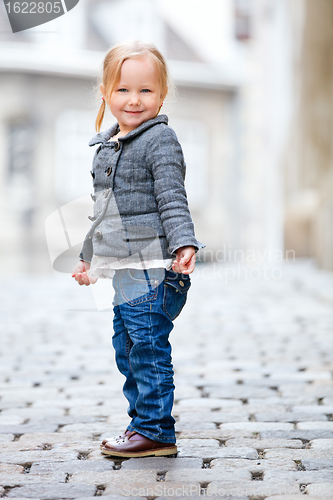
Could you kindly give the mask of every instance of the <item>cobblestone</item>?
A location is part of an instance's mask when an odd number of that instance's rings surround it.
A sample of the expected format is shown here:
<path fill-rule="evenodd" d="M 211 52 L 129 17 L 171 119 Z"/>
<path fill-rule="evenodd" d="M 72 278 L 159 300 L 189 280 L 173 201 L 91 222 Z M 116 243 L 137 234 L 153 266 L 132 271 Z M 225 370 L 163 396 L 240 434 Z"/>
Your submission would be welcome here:
<path fill-rule="evenodd" d="M 302 448 L 303 445 L 301 440 L 266 439 L 259 439 L 233 438 L 235 439 L 230 439 L 225 442 L 225 445 L 233 447 L 246 446 L 261 451 L 265 449 L 276 448 Z"/>
<path fill-rule="evenodd" d="M 96 490 L 96 486 L 85 484 L 86 485 L 53 483 L 48 484 L 30 485 L 11 489 L 7 495 L 8 498 L 22 498 L 50 500 L 69 499 L 78 498 L 89 495 L 94 496 Z"/>
<path fill-rule="evenodd" d="M 160 500 L 171 498 L 198 500 L 216 493 L 227 500 L 270 500 L 290 500 L 306 492 L 308 500 L 331 500 L 333 496 L 333 375 L 333 330 L 333 274 L 318 269 L 309 261 L 281 264 L 282 279 L 235 279 L 225 282 L 215 264 L 199 264 L 193 276 L 188 302 L 171 335 L 176 384 L 174 414 L 176 421 L 178 458 L 154 457 L 122 460 L 103 456 L 98 449 L 101 439 L 122 434 L 128 424 L 127 403 L 122 394 L 123 379 L 116 369 L 110 339 L 112 332 L 112 311 L 97 311 L 90 287 L 78 287 L 68 275 L 53 273 L 48 276 L 14 276 L 5 282 L 1 298 L 3 328 L 0 358 L 0 497 L 36 500 L 92 500 L 98 496 L 110 500 L 156 497 Z M 323 275 L 326 283 L 325 300 L 322 288 Z M 213 279 L 204 279 L 205 273 L 210 272 Z"/>
<path fill-rule="evenodd" d="M 333 459 L 327 459 L 329 460 L 323 459 L 317 459 L 313 460 L 302 460 L 302 464 L 305 469 L 308 470 L 314 470 L 329 469 L 333 469 Z"/>
<path fill-rule="evenodd" d="M 237 459 L 215 459 L 210 462 L 210 468 L 222 468 L 222 470 L 231 468 L 244 468 L 255 474 L 255 473 L 262 472 L 266 470 L 297 470 L 297 465 L 295 461 L 282 458 L 280 459 L 264 459 L 258 458 L 257 460 Z"/>

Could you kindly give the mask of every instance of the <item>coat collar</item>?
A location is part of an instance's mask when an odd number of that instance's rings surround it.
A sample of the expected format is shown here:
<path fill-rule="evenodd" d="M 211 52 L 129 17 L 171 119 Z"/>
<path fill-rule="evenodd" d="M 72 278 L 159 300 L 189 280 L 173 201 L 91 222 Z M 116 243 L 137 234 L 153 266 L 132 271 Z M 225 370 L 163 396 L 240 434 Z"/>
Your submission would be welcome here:
<path fill-rule="evenodd" d="M 159 115 L 152 119 L 145 122 L 135 129 L 130 132 L 125 136 L 119 138 L 119 141 L 126 141 L 140 134 L 140 133 L 157 124 L 163 123 L 168 124 L 168 117 L 165 115 Z M 119 127 L 118 122 L 108 129 L 95 135 L 89 142 L 89 146 L 92 146 L 101 143 L 107 142 L 116 132 Z"/>

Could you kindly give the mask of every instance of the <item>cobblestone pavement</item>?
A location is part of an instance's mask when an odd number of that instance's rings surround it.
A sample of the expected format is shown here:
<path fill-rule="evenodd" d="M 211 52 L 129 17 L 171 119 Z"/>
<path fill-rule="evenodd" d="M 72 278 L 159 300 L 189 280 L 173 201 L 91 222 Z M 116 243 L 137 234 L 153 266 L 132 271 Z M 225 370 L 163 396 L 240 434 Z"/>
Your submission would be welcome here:
<path fill-rule="evenodd" d="M 2 282 L 2 303 L 0 373 L 0 496 L 7 498 L 52 499 L 88 499 L 101 495 L 106 498 L 141 498 L 169 497 L 201 499 L 205 496 L 235 500 L 258 499 L 290 500 L 301 494 L 310 499 L 333 499 L 333 382 L 332 378 L 333 274 L 316 268 L 310 260 L 284 264 L 269 277 L 253 271 L 252 276 L 233 277 L 237 266 L 199 264 L 193 276 L 187 304 L 171 335 L 177 388 L 174 410 L 177 426 L 179 452 L 177 458 L 151 458 L 115 460 L 102 456 L 99 450 L 100 439 L 122 433 L 127 424 L 126 403 L 121 390 L 123 379 L 117 372 L 111 346 L 112 314 L 110 310 L 96 310 L 91 287 L 79 287 L 69 275 L 60 274 L 15 276 Z"/>

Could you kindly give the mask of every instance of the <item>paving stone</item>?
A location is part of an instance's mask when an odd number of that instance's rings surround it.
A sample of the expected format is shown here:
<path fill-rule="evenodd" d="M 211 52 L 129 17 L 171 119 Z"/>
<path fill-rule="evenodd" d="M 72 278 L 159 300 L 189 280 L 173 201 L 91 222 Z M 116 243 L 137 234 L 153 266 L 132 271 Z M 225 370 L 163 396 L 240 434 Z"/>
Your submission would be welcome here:
<path fill-rule="evenodd" d="M 189 482 L 194 479 L 202 483 L 207 483 L 218 480 L 222 480 L 226 482 L 230 481 L 231 482 L 248 480 L 251 481 L 252 477 L 250 472 L 244 469 L 238 469 L 234 468 L 221 470 L 221 468 L 217 468 L 215 469 L 204 469 L 196 470 L 194 475 L 192 470 L 184 470 L 180 469 L 168 471 L 165 476 L 165 481 L 178 482 Z"/>
<path fill-rule="evenodd" d="M 204 391 L 208 393 L 210 398 L 227 398 L 246 399 L 254 397 L 261 398 L 267 398 L 275 395 L 275 391 L 266 387 L 257 387 L 253 386 L 249 387 L 245 385 L 237 385 L 230 387 L 214 387 L 204 386 Z"/>
<path fill-rule="evenodd" d="M 0 474 L 7 473 L 21 473 L 24 471 L 24 467 L 19 465 L 10 464 L 0 463 Z"/>
<path fill-rule="evenodd" d="M 200 432 L 201 431 L 202 432 L 212 430 L 216 430 L 216 425 L 212 422 L 208 422 L 202 421 L 204 422 L 176 422 L 175 427 L 175 431 L 177 432 L 181 432 L 191 430 L 196 430 Z"/>
<path fill-rule="evenodd" d="M 297 482 L 298 484 L 321 483 L 328 482 L 332 480 L 332 474 L 329 470 L 313 471 L 278 471 L 270 470 L 264 472 L 264 481 L 269 481 L 278 483 L 281 482 L 285 483 L 289 482 L 292 483 Z"/>
<path fill-rule="evenodd" d="M 7 409 L 2 411 L 0 417 L 0 425 L 7 424 L 18 424 L 23 423 L 24 420 L 34 418 L 41 417 L 43 418 L 48 417 L 55 417 L 64 416 L 64 410 L 56 408 L 43 408 L 43 415 L 41 415 L 41 411 L 40 409 L 28 407 L 29 408 L 15 408 Z M 6 417 L 7 422 L 3 421 Z M 21 420 L 16 422 L 15 419 Z"/>
<path fill-rule="evenodd" d="M 84 471 L 76 472 L 69 478 L 69 483 L 80 483 L 100 485 L 112 483 L 115 485 L 135 484 L 138 482 L 146 482 L 148 483 L 156 481 L 156 472 L 151 470 L 133 470 L 130 474 L 127 470 L 112 470 L 101 472 L 93 471 L 95 472 Z"/>
<path fill-rule="evenodd" d="M 333 450 L 333 439 L 317 439 L 310 441 L 310 443 L 311 449 L 326 450 L 326 449 Z"/>
<path fill-rule="evenodd" d="M 60 443 L 73 443 L 85 441 L 91 436 L 91 434 L 85 433 L 73 433 L 64 435 L 63 433 L 28 433 L 21 436 L 17 442 L 21 445 L 26 447 L 26 449 L 39 446 L 46 444 L 54 445 Z"/>
<path fill-rule="evenodd" d="M 254 459 L 258 458 L 258 454 L 256 450 L 248 447 L 240 447 L 236 448 L 228 447 L 220 447 L 218 441 L 206 439 L 207 440 L 189 439 L 180 439 L 177 441 L 178 453 L 178 457 L 189 457 L 212 458 L 217 458 L 221 457 L 230 458 L 241 458 Z"/>
<path fill-rule="evenodd" d="M 176 387 L 175 391 L 174 396 L 176 403 L 179 399 L 188 398 L 196 398 L 201 396 L 201 391 L 192 385 L 188 385 L 184 386 L 184 385 L 177 384 Z"/>
<path fill-rule="evenodd" d="M 0 434 L 8 434 L 8 433 L 17 435 L 21 434 L 37 432 L 43 432 L 50 433 L 54 432 L 58 429 L 59 425 L 57 424 L 44 423 L 42 424 L 38 424 L 32 425 L 28 424 L 16 425 L 0 425 Z"/>
<path fill-rule="evenodd" d="M 315 421 L 311 422 L 301 422 L 296 424 L 297 429 L 304 430 L 311 429 L 325 430 L 329 430 L 333 431 L 333 421 L 319 422 L 321 421 Z"/>
<path fill-rule="evenodd" d="M 169 471 L 175 469 L 201 469 L 203 461 L 199 458 L 179 458 L 157 457 L 146 457 L 144 458 L 132 458 L 128 460 L 122 462 L 121 466 L 121 470 L 145 470 L 145 469 L 162 471 L 165 470 Z"/>
<path fill-rule="evenodd" d="M 71 398 L 69 399 L 65 397 L 62 397 L 55 400 L 34 400 L 32 407 L 37 408 L 46 408 L 51 406 L 63 409 L 68 409 L 75 408 L 80 406 L 89 407 L 93 407 L 100 404 L 102 407 L 103 399 L 101 398 L 94 398 L 96 399 L 88 398 Z M 124 412 L 126 413 L 126 408 L 124 408 Z M 118 401 L 117 403 L 117 408 L 118 410 Z"/>
<path fill-rule="evenodd" d="M 196 423 L 211 422 L 216 423 L 240 421 L 248 421 L 249 417 L 249 412 L 245 410 L 239 408 L 236 410 L 232 407 L 223 410 L 223 411 L 190 412 L 184 412 L 180 413 L 179 418 L 177 424 L 188 423 Z"/>
<path fill-rule="evenodd" d="M 209 398 L 189 398 L 187 399 L 181 399 L 178 403 L 174 405 L 174 413 L 177 414 L 177 412 L 185 411 L 187 412 L 191 409 L 197 410 L 208 409 L 206 410 L 216 409 L 220 409 L 224 407 L 229 407 L 234 406 L 238 407 L 242 405 L 241 401 L 237 399 Z"/>
<path fill-rule="evenodd" d="M 207 496 L 212 497 L 216 496 L 220 497 L 231 496 L 229 497 L 244 496 L 248 497 L 276 495 L 280 494 L 287 495 L 294 495 L 300 492 L 298 484 L 282 483 L 279 484 L 261 481 L 236 482 L 232 483 L 221 481 L 212 481 L 207 488 Z"/>
<path fill-rule="evenodd" d="M 52 472 L 41 475 L 33 475 L 21 473 L 12 473 L 14 474 L 6 473 L 0 474 L 0 483 L 5 487 L 26 486 L 26 485 L 42 483 L 48 483 L 52 482 L 57 483 L 65 483 L 66 479 L 66 473 L 56 472 Z"/>
<path fill-rule="evenodd" d="M 71 461 L 59 462 L 45 462 L 39 463 L 37 462 L 33 463 L 30 469 L 29 475 L 42 474 L 57 472 L 64 472 L 67 474 L 73 474 L 77 472 L 85 471 L 92 472 L 102 472 L 106 471 L 113 470 L 114 462 L 110 460 L 93 461 L 85 460 L 69 460 Z"/>
<path fill-rule="evenodd" d="M 261 432 L 269 430 L 292 430 L 294 425 L 290 423 L 278 422 L 230 422 L 228 423 L 224 423 L 220 425 L 220 429 L 223 430 L 242 429 L 254 432 Z"/>
<path fill-rule="evenodd" d="M 0 434 L 0 443 L 8 442 L 13 441 L 15 437 L 14 434 Z"/>
<path fill-rule="evenodd" d="M 323 414 L 315 413 L 316 414 L 297 412 L 281 412 L 277 413 L 255 413 L 255 417 L 256 421 L 261 422 L 299 422 L 312 420 L 319 421 L 327 421 L 327 416 Z"/>
<path fill-rule="evenodd" d="M 58 424 L 58 426 L 62 426 L 79 423 L 80 424 L 99 422 L 99 419 L 90 415 L 83 415 L 85 414 L 77 415 L 50 416 L 44 416 L 43 411 L 41 411 L 39 417 L 29 418 L 29 424 L 32 425 L 36 424 L 37 425 L 43 424 L 45 423 Z"/>
<path fill-rule="evenodd" d="M 326 405 L 322 404 L 320 405 L 308 405 L 300 406 L 300 405 L 292 407 L 291 410 L 294 412 L 301 412 L 308 413 L 314 415 L 318 413 L 321 414 L 321 413 L 326 415 L 329 414 L 333 414 L 333 404 L 329 405 Z"/>
<path fill-rule="evenodd" d="M 70 450 L 55 451 L 51 450 L 44 450 L 42 451 L 28 451 L 0 453 L 0 462 L 4 463 L 23 464 L 36 462 L 43 461 L 61 461 L 76 460 L 78 453 Z"/>
<path fill-rule="evenodd" d="M 111 414 L 113 418 L 113 412 L 114 408 L 110 405 L 101 405 L 94 405 L 89 406 L 77 405 L 74 406 L 69 409 L 69 416 L 78 417 L 82 415 L 94 417 L 99 418 L 110 418 Z M 126 425 L 126 421 L 127 423 L 125 412 L 122 412 L 122 426 Z M 131 422 L 129 418 L 128 423 Z"/>
<path fill-rule="evenodd" d="M 220 459 L 215 459 L 210 462 L 210 468 L 244 468 L 254 473 L 258 472 L 262 472 L 266 470 L 297 470 L 297 464 L 293 460 L 281 458 L 279 459 L 264 459 L 258 458 L 257 460 L 237 459 L 232 459 L 218 458 Z"/>
<path fill-rule="evenodd" d="M 132 497 L 168 497 L 175 497 L 179 498 L 188 497 L 194 498 L 200 495 L 201 489 L 200 483 L 193 480 L 189 483 L 181 482 L 183 483 L 165 482 L 152 482 L 150 483 L 137 481 L 137 483 L 128 484 L 108 483 L 102 497 L 110 495 L 112 496 L 117 495 Z"/>
<path fill-rule="evenodd" d="M 12 415 L 8 416 L 9 415 L 3 415 L 1 412 L 0 417 L 0 426 L 7 425 L 16 425 L 23 424 L 23 423 L 25 419 L 24 417 L 16 415 Z"/>
<path fill-rule="evenodd" d="M 299 492 L 291 495 L 277 495 L 266 497 L 265 500 L 295 500 L 295 495 L 298 500 L 298 497 L 302 494 L 299 490 Z M 306 499 L 309 500 L 319 500 L 318 497 L 311 497 L 310 496 Z M 299 500 L 302 500 L 302 498 L 299 498 Z M 324 499 L 319 499 L 322 500 Z"/>
<path fill-rule="evenodd" d="M 136 497 L 132 496 L 130 497 L 119 495 L 104 495 L 103 493 L 103 500 L 124 500 L 128 499 L 129 500 L 142 500 L 142 497 Z M 96 500 L 96 496 L 92 497 L 88 497 L 84 496 L 86 497 L 80 497 L 80 500 Z"/>
<path fill-rule="evenodd" d="M 295 460 L 312 459 L 323 458 L 323 450 L 301 449 L 283 449 L 285 450 L 277 449 L 270 449 L 264 451 L 265 455 L 265 458 L 283 458 Z M 333 458 L 333 450 L 325 450 L 325 458 L 329 459 Z"/>
<path fill-rule="evenodd" d="M 99 449 L 88 453 L 87 458 L 86 456 L 87 460 L 96 460 L 100 461 L 102 459 L 106 461 L 110 461 L 111 459 L 107 456 L 103 455 Z"/>
<path fill-rule="evenodd" d="M 302 462 L 304 468 L 307 470 L 316 470 L 329 469 L 333 469 L 333 459 L 312 459 L 314 460 L 308 459 L 302 460 Z"/>
<path fill-rule="evenodd" d="M 63 451 L 71 451 L 75 452 L 77 456 L 81 455 L 85 455 L 96 450 L 100 450 L 100 444 L 95 441 L 88 441 L 84 442 L 85 441 L 81 442 L 73 443 L 57 444 L 52 447 L 52 451 L 61 453 Z"/>
<path fill-rule="evenodd" d="M 317 429 L 305 430 L 293 429 L 288 431 L 264 431 L 260 432 L 260 437 L 263 439 L 283 438 L 288 439 L 299 439 L 303 440 L 308 441 L 315 439 L 333 439 L 333 431 L 325 430 L 315 430 Z"/>
<path fill-rule="evenodd" d="M 265 449 L 276 448 L 302 448 L 303 444 L 301 440 L 266 439 L 243 439 L 237 438 L 239 439 L 230 439 L 225 442 L 225 446 L 237 447 L 244 446 L 253 448 L 261 451 Z"/>
<path fill-rule="evenodd" d="M 11 489 L 7 495 L 8 498 L 23 498 L 47 500 L 69 499 L 78 498 L 89 495 L 93 497 L 96 491 L 96 486 L 85 484 L 66 484 L 51 483 L 47 484 L 40 484 L 28 485 Z"/>
<path fill-rule="evenodd" d="M 185 438 L 192 439 L 196 438 L 199 439 L 217 439 L 223 441 L 227 439 L 236 438 L 251 438 L 255 435 L 252 431 L 239 429 L 231 430 L 214 429 L 202 431 L 193 430 L 189 429 L 187 430 L 182 430 L 180 434 L 181 439 Z"/>
<path fill-rule="evenodd" d="M 313 496 L 312 495 L 321 500 L 331 500 L 333 496 L 333 486 L 332 481 L 331 481 L 324 483 L 308 484 L 306 487 L 305 491 L 307 495 L 311 498 L 310 495 Z"/>
<path fill-rule="evenodd" d="M 110 428 L 110 425 L 104 422 L 98 422 L 94 423 L 86 423 L 88 424 L 81 423 L 66 425 L 59 430 L 60 433 L 66 433 L 79 432 L 100 434 L 108 432 Z"/>

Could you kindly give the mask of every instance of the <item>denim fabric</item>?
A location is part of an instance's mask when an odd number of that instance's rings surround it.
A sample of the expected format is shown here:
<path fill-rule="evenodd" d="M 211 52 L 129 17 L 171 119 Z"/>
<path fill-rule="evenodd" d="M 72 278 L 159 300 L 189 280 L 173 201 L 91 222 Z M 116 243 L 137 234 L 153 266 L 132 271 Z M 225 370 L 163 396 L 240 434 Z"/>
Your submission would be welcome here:
<path fill-rule="evenodd" d="M 92 195 L 94 206 L 93 223 L 86 236 L 80 254 L 80 259 L 90 262 L 93 255 L 126 258 L 142 252 L 144 259 L 155 260 L 172 258 L 178 248 L 192 245 L 198 250 L 205 246 L 195 238 L 193 221 L 189 210 L 184 182 L 186 168 L 182 150 L 175 133 L 168 125 L 168 116 L 160 115 L 141 125 L 116 141 L 108 141 L 118 130 L 117 124 L 93 137 L 88 145 L 93 146 L 98 145 L 94 156 L 92 171 L 94 191 Z"/>
<path fill-rule="evenodd" d="M 114 333 L 112 340 L 116 355 L 116 362 L 119 370 L 126 378 L 123 388 L 123 392 L 129 403 L 128 413 L 132 420 L 128 427 L 130 431 L 134 430 L 153 440 L 168 443 L 175 443 L 174 419 L 171 414 L 174 397 L 173 369 L 171 355 L 171 346 L 169 342 L 169 335 L 173 327 L 173 320 L 178 316 L 185 304 L 188 290 L 191 284 L 189 276 L 159 268 L 143 270 L 125 269 L 116 272 L 113 278 L 113 285 L 115 290 L 114 303 L 114 317 L 113 321 Z"/>

